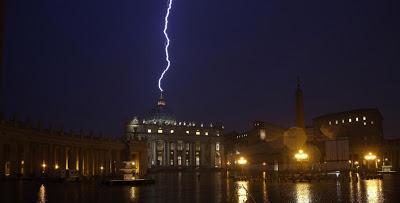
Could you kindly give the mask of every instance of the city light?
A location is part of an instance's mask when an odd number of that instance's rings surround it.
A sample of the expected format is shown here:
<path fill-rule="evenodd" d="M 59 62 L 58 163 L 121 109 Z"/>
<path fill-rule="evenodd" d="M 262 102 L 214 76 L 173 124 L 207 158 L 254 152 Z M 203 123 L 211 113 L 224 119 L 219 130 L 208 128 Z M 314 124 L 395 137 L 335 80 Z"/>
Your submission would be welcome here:
<path fill-rule="evenodd" d="M 135 166 L 136 163 L 133 161 L 131 163 L 132 166 Z"/>
<path fill-rule="evenodd" d="M 294 158 L 298 161 L 303 161 L 308 159 L 308 154 L 306 153 L 304 153 L 304 151 L 300 149 L 298 152 L 298 153 L 295 154 Z"/>
<path fill-rule="evenodd" d="M 237 161 L 237 162 L 239 165 L 243 165 L 247 164 L 247 160 L 243 157 L 240 157 Z"/>
<path fill-rule="evenodd" d="M 55 164 L 55 169 L 58 169 L 59 167 L 59 165 L 57 164 Z"/>
<path fill-rule="evenodd" d="M 376 159 L 376 155 L 375 155 L 370 152 L 368 154 L 364 156 L 364 159 L 368 161 L 371 160 L 375 160 Z"/>

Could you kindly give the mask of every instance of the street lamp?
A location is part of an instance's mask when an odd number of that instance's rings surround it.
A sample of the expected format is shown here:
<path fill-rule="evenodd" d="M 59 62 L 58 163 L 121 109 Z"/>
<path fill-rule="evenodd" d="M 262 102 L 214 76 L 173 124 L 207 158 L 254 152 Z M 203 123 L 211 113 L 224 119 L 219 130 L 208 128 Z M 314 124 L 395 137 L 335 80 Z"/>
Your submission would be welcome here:
<path fill-rule="evenodd" d="M 240 157 L 237 161 L 237 162 L 239 165 L 243 165 L 247 164 L 247 160 L 243 157 Z"/>
<path fill-rule="evenodd" d="M 300 162 L 303 161 L 307 160 L 309 156 L 308 155 L 307 153 L 304 153 L 304 151 L 300 149 L 294 156 L 295 159 Z"/>
<path fill-rule="evenodd" d="M 298 153 L 295 154 L 294 157 L 295 158 L 298 163 L 299 161 L 299 167 L 301 171 L 302 168 L 302 162 L 308 160 L 309 157 L 307 153 L 305 153 L 301 148 L 298 152 Z"/>
<path fill-rule="evenodd" d="M 364 156 L 364 158 L 367 162 L 367 170 L 369 167 L 369 161 L 373 161 L 376 160 L 377 156 L 373 154 L 370 152 L 368 154 Z"/>
<path fill-rule="evenodd" d="M 247 165 L 247 161 L 244 157 L 240 157 L 237 161 L 237 163 L 241 166 L 242 172 L 242 176 L 243 174 L 243 168 L 246 163 Z"/>

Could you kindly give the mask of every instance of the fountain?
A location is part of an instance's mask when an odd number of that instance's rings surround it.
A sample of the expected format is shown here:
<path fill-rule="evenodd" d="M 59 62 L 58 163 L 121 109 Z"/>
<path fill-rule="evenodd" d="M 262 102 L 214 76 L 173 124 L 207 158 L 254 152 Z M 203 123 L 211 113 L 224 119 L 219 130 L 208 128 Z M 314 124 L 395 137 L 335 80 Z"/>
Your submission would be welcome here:
<path fill-rule="evenodd" d="M 123 173 L 123 180 L 135 180 L 136 178 L 136 165 L 134 161 L 130 162 L 128 161 L 124 161 L 124 167 L 119 170 Z"/>
<path fill-rule="evenodd" d="M 120 170 L 123 176 L 123 179 L 117 179 L 107 180 L 102 183 L 104 183 L 108 185 L 141 185 L 154 184 L 156 180 L 152 179 L 144 179 L 138 178 L 138 170 L 136 162 L 132 161 L 123 161 L 123 166 Z"/>

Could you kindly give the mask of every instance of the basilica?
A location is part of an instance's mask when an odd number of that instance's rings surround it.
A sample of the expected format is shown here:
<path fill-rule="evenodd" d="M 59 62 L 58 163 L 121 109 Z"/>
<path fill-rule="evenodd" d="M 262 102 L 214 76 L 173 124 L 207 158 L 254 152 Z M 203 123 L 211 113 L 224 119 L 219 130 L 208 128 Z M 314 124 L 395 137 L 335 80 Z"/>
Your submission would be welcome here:
<path fill-rule="evenodd" d="M 135 117 L 127 123 L 125 135 L 128 140 L 132 139 L 146 142 L 147 146 L 147 164 L 149 169 L 181 169 L 190 168 L 194 169 L 203 168 L 221 168 L 224 162 L 224 156 L 223 133 L 224 128 L 221 124 L 213 123 L 198 123 L 183 121 L 177 121 L 168 109 L 165 100 L 161 94 L 156 106 L 153 110 L 151 115 L 146 118 L 141 119 Z"/>

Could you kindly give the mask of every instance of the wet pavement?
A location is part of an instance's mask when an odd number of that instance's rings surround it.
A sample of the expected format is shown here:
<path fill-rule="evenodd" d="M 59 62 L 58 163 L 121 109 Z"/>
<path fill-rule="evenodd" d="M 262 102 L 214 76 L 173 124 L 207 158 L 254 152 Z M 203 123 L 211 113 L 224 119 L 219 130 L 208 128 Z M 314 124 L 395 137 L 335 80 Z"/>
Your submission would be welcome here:
<path fill-rule="evenodd" d="M 280 183 L 265 181 L 258 179 L 247 181 L 234 181 L 228 178 L 226 172 L 201 172 L 199 178 L 197 172 L 163 172 L 163 173 L 152 174 L 156 181 L 155 185 L 138 187 L 124 186 L 106 186 L 96 182 L 64 183 L 14 180 L 0 181 L 0 202 L 58 202 L 62 203 L 71 202 L 116 202 L 120 203 L 129 202 L 181 202 L 200 203 L 223 202 L 335 202 L 400 202 L 400 175 L 385 175 L 383 180 L 338 181 L 330 180 L 297 183 L 289 182 Z"/>

